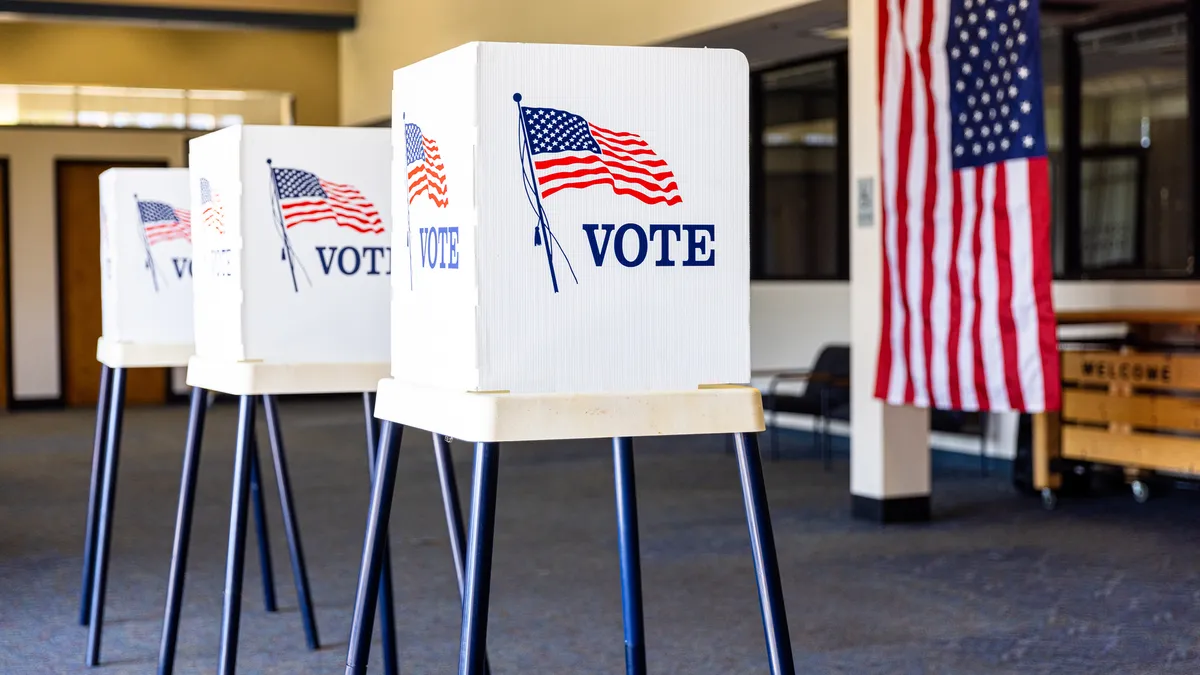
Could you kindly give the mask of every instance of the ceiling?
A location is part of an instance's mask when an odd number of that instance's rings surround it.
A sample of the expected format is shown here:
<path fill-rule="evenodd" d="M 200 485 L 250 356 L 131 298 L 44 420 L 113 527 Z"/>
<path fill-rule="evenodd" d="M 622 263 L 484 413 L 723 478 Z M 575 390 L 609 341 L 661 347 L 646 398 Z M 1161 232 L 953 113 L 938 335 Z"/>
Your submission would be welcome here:
<path fill-rule="evenodd" d="M 753 69 L 846 50 L 847 0 L 818 0 L 794 8 L 710 31 L 685 37 L 669 42 L 668 46 L 727 48 L 737 49 L 746 55 Z M 1142 11 L 1164 5 L 1183 5 L 1185 0 L 1041 0 L 1043 9 L 1043 28 L 1053 30 L 1065 25 L 1086 24 L 1117 14 Z"/>

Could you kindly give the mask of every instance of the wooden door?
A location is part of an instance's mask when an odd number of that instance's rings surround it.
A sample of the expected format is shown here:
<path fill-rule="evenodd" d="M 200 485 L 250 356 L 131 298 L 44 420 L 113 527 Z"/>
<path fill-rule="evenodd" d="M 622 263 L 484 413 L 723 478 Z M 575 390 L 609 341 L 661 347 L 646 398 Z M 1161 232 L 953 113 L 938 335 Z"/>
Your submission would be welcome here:
<path fill-rule="evenodd" d="M 64 401 L 67 406 L 94 406 L 98 399 L 100 365 L 96 360 L 96 346 L 102 330 L 100 281 L 99 174 L 112 167 L 166 166 L 166 162 L 58 161 L 56 167 L 59 262 L 59 284 L 62 387 Z M 160 404 L 166 401 L 169 384 L 169 370 L 164 368 L 128 369 L 126 377 L 126 400 L 128 404 Z"/>

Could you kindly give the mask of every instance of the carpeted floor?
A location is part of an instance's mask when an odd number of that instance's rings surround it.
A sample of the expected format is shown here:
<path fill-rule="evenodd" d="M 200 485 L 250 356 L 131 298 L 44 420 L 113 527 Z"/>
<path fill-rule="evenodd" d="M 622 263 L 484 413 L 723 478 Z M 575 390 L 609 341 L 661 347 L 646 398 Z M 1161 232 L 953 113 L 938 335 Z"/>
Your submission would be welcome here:
<path fill-rule="evenodd" d="M 1125 494 L 1103 499 L 1065 501 L 1054 514 L 1014 492 L 1004 474 L 982 479 L 973 464 L 937 470 L 933 524 L 883 528 L 849 519 L 845 458 L 826 474 L 817 460 L 795 455 L 766 467 L 798 672 L 853 674 L 1192 674 L 1200 672 L 1200 556 L 1196 555 L 1200 497 L 1183 491 L 1139 507 Z M 556 675 L 624 672 L 610 449 L 604 441 L 505 446 L 501 472 L 488 651 L 496 675 Z M 718 438 L 639 441 L 637 455 L 649 669 L 652 674 L 717 675 L 766 672 L 762 634 L 735 463 Z M 0 674 L 81 674 L 86 630 L 75 623 L 93 418 L 90 411 L 15 414 L 0 419 Z M 265 470 L 279 613 L 264 613 L 254 543 L 249 540 L 240 651 L 241 674 L 342 674 L 368 495 L 360 408 L 350 403 L 284 402 L 284 430 L 323 648 L 306 652 L 293 592 L 272 472 Z M 185 408 L 130 410 L 121 461 L 102 666 L 92 672 L 109 675 L 154 673 L 174 518 Z M 441 675 L 456 672 L 459 610 L 428 433 L 406 434 L 393 521 L 393 550 L 404 673 Z M 225 404 L 211 411 L 202 464 L 177 673 L 215 673 L 236 410 Z M 469 446 L 454 443 L 463 495 L 469 478 Z"/>

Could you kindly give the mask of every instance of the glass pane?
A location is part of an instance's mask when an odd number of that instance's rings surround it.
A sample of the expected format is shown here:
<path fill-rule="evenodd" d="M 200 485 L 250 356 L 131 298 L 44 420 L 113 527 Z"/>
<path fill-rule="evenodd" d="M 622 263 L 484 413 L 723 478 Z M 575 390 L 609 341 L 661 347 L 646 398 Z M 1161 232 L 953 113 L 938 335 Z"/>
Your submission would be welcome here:
<path fill-rule="evenodd" d="M 761 274 L 765 277 L 838 277 L 840 264 L 838 212 L 837 147 L 839 142 L 837 125 L 838 85 L 834 61 L 827 61 L 764 73 L 763 87 L 765 202 L 761 240 L 755 244 L 763 253 Z"/>
<path fill-rule="evenodd" d="M 1047 146 L 1049 154 L 1049 184 L 1051 203 L 1051 239 L 1054 277 L 1064 276 L 1066 272 L 1063 166 L 1062 157 L 1062 38 L 1061 33 L 1051 28 L 1043 29 L 1042 41 L 1044 90 L 1044 104 Z"/>
<path fill-rule="evenodd" d="M 1088 159 L 1083 165 L 1081 242 L 1084 270 L 1124 267 L 1152 273 L 1182 273 L 1191 270 L 1193 250 L 1193 199 L 1191 192 L 1189 109 L 1187 94 L 1187 27 L 1183 14 L 1082 33 L 1078 37 L 1082 70 L 1082 146 Z"/>

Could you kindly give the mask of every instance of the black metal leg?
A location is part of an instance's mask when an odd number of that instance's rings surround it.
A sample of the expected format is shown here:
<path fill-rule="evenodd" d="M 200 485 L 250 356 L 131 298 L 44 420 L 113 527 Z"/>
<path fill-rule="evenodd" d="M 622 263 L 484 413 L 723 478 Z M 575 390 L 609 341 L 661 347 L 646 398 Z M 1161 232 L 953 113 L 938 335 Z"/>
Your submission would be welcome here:
<path fill-rule="evenodd" d="M 380 571 L 378 596 L 379 600 L 380 627 L 383 655 L 384 675 L 397 675 L 400 671 L 397 651 L 394 597 L 390 556 L 390 545 L 385 533 L 383 544 L 383 559 Z M 378 425 L 373 414 L 374 406 L 374 395 L 368 391 L 363 394 L 367 449 L 369 485 L 373 485 L 376 468 Z"/>
<path fill-rule="evenodd" d="M 168 584 L 165 614 L 160 646 L 158 675 L 172 675 L 175 655 L 189 543 L 197 473 L 207 408 L 205 389 L 192 388 L 187 437 L 184 451 L 178 507 Z"/>
<path fill-rule="evenodd" d="M 794 675 L 795 671 L 777 558 L 757 440 L 754 434 L 738 432 L 735 436 L 740 474 L 760 602 L 771 675 Z"/>
<path fill-rule="evenodd" d="M 261 475 L 261 467 L 255 432 L 252 428 L 251 433 L 250 466 L 250 495 L 255 521 L 256 536 L 258 545 L 258 555 L 261 571 L 265 612 L 277 612 L 277 605 L 273 577 L 273 570 Z"/>
<path fill-rule="evenodd" d="M 451 548 L 460 594 L 460 602 L 465 596 L 465 558 L 466 536 L 457 487 L 456 474 L 448 441 L 443 434 L 432 433 L 435 458 L 438 470 Z M 483 668 L 484 675 L 490 675 L 490 665 L 485 652 Z"/>
<path fill-rule="evenodd" d="M 346 675 L 366 675 L 370 644 L 379 589 L 380 573 L 383 563 L 403 427 L 384 420 L 381 426 L 379 448 L 366 531 L 348 647 Z"/>
<path fill-rule="evenodd" d="M 312 650 L 319 649 L 319 641 L 296 514 L 294 509 L 282 435 L 275 398 L 272 394 L 262 396 L 274 462 L 285 530 L 291 561 L 298 602 L 308 648 Z"/>
<path fill-rule="evenodd" d="M 499 455 L 499 443 L 477 443 L 472 487 L 465 592 L 460 640 L 459 675 L 481 675 L 483 671 L 488 616 Z"/>
<path fill-rule="evenodd" d="M 226 568 L 220 646 L 219 675 L 234 675 L 236 669 L 237 647 L 240 619 L 249 482 L 254 422 L 256 408 L 254 396 L 242 395 L 239 401 L 239 420 L 234 469 Z"/>
<path fill-rule="evenodd" d="M 115 500 L 116 480 L 125 395 L 125 380 L 126 372 L 124 368 L 113 368 L 112 386 L 101 489 L 101 495 L 95 540 L 95 551 L 94 572 L 89 610 L 89 630 L 85 662 L 89 666 L 98 666 L 101 639 L 111 535 L 113 509 Z"/>
<path fill-rule="evenodd" d="M 631 438 L 613 438 L 615 486 L 625 641 L 626 675 L 646 675 L 646 664 L 641 579 L 635 472 L 633 453 L 633 442 Z"/>
<path fill-rule="evenodd" d="M 98 502 L 100 495 L 100 483 L 104 460 L 104 448 L 107 425 L 110 394 L 111 369 L 107 365 L 101 364 L 91 475 L 90 480 L 81 585 L 79 623 L 85 626 L 89 623 L 91 593 L 95 562 L 95 536 L 99 515 Z"/>

